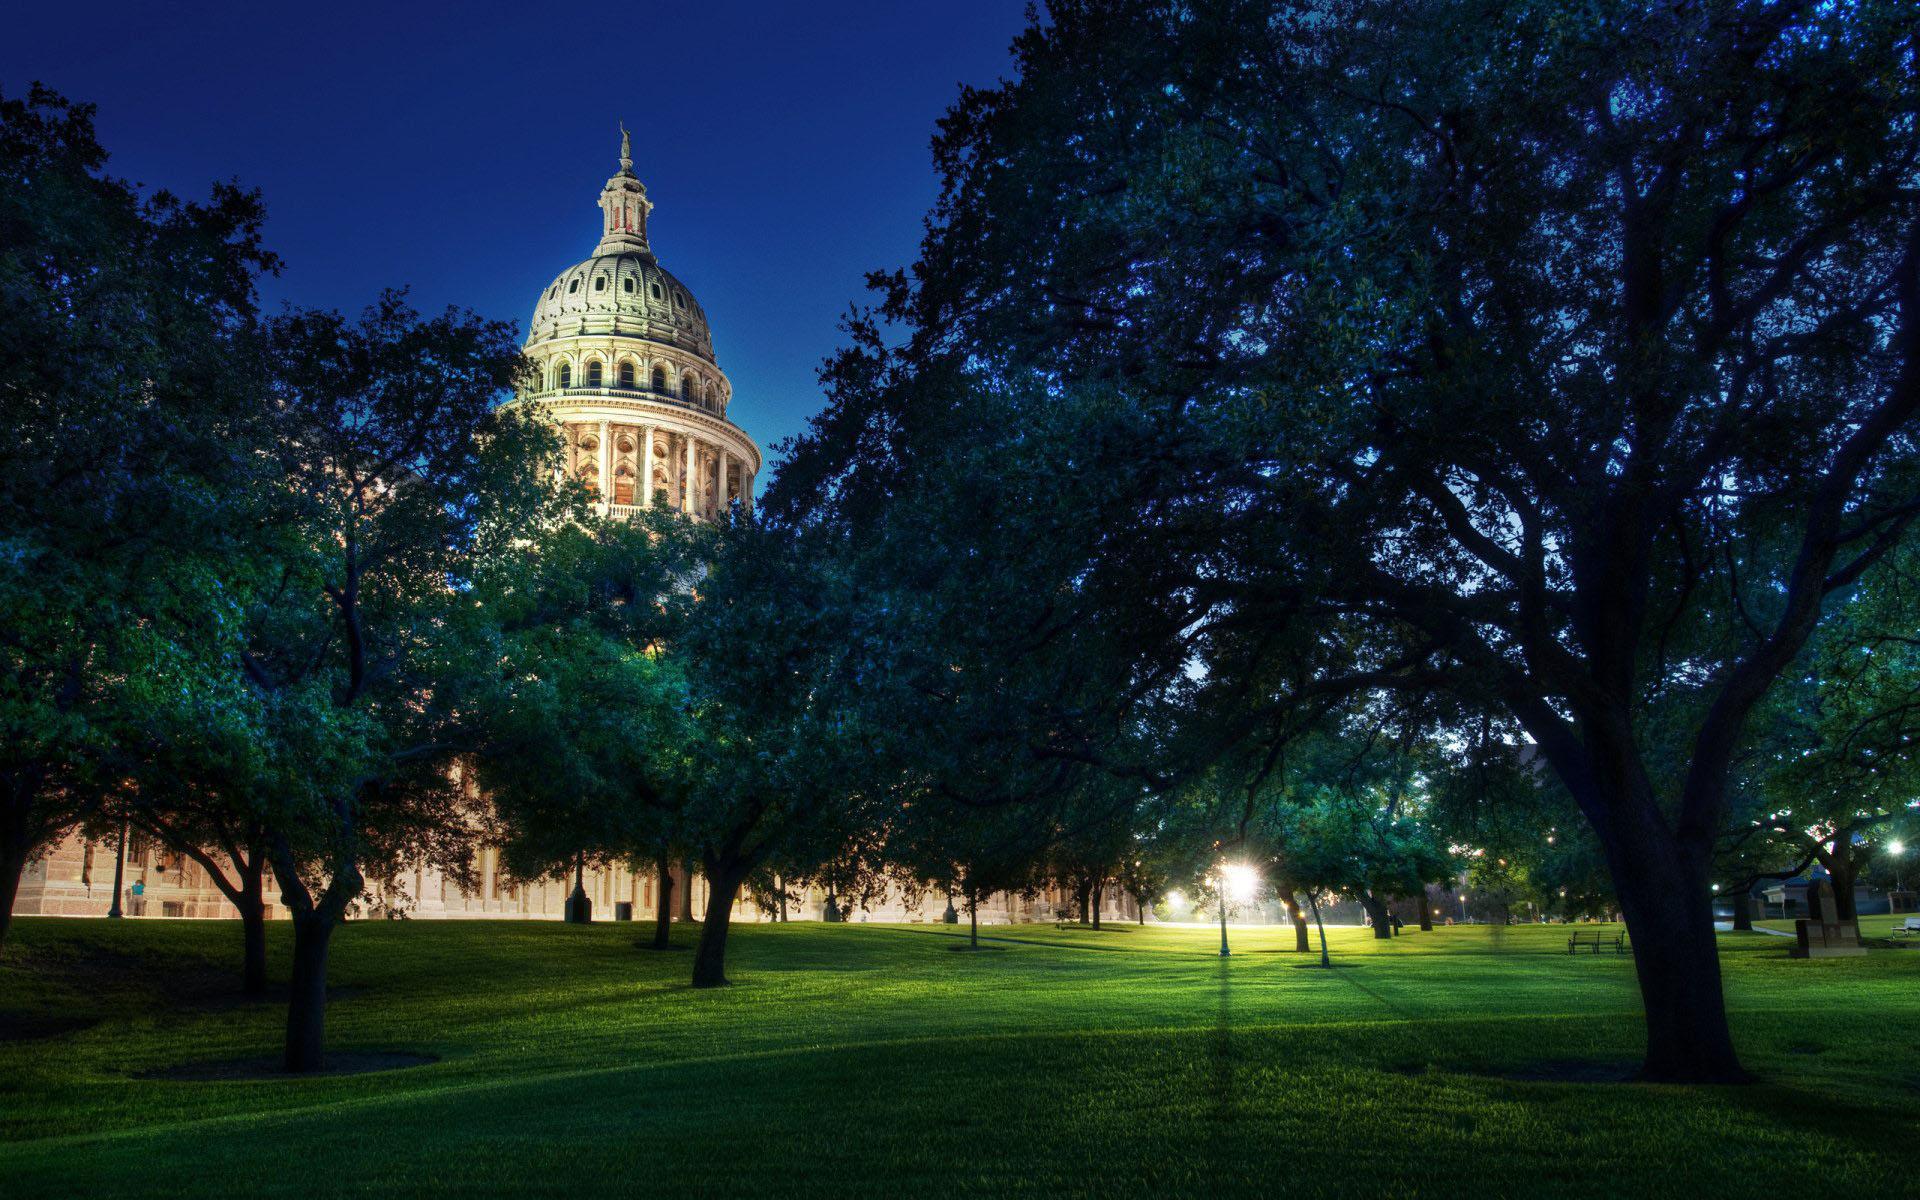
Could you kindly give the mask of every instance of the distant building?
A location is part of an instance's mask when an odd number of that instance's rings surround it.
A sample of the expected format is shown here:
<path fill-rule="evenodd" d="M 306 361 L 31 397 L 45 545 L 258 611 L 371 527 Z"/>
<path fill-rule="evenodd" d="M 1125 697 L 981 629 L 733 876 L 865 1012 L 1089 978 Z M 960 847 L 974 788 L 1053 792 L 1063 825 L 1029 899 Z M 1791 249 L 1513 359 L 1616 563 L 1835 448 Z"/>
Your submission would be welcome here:
<path fill-rule="evenodd" d="M 1817 883 L 1830 880 L 1825 871 L 1816 868 L 1808 874 L 1766 884 L 1759 892 L 1766 916 L 1787 919 L 1806 917 L 1810 911 L 1808 893 Z M 1882 910 L 1885 904 L 1884 899 L 1873 896 L 1865 885 L 1857 883 L 1854 889 L 1855 912 L 1870 913 Z"/>

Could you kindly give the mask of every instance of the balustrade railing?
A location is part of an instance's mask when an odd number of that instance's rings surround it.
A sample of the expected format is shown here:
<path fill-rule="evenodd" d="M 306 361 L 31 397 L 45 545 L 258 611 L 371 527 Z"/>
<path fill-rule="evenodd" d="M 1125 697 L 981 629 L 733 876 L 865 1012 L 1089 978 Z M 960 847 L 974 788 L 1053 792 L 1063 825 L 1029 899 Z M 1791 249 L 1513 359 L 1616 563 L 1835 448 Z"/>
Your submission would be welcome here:
<path fill-rule="evenodd" d="M 577 397 L 606 397 L 639 399 L 725 419 L 725 408 L 718 403 L 687 400 L 675 393 L 644 388 L 602 387 L 571 387 L 555 388 L 527 395 L 527 399 L 548 399 L 556 396 Z"/>

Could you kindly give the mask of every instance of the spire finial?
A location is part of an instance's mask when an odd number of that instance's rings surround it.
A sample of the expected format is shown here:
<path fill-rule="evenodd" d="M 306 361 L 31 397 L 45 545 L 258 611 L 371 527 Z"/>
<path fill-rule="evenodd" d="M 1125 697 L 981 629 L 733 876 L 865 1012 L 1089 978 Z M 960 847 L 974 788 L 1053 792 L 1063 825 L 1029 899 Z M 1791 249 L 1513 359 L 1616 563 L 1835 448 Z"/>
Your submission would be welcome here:
<path fill-rule="evenodd" d="M 620 164 L 623 171 L 631 172 L 632 166 L 630 134 L 622 122 L 620 124 L 621 138 Z"/>

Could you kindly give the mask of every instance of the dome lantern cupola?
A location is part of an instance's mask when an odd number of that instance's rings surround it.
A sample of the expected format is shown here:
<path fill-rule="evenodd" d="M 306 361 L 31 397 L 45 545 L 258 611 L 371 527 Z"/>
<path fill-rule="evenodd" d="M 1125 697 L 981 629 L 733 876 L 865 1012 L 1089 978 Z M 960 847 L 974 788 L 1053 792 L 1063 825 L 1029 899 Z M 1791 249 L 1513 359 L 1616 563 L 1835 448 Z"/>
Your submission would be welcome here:
<path fill-rule="evenodd" d="M 620 170 L 605 183 L 598 203 L 603 212 L 603 236 L 594 254 L 600 255 L 624 252 L 651 254 L 647 236 L 647 219 L 653 206 L 647 198 L 646 188 L 635 175 L 632 169 L 630 133 L 621 125 Z"/>

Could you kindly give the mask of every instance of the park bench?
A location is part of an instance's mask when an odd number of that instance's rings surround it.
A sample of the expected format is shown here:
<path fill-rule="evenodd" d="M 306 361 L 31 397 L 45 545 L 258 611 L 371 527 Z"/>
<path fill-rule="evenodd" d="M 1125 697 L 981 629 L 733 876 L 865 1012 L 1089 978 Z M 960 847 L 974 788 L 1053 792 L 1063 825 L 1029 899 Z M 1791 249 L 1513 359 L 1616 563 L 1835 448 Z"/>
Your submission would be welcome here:
<path fill-rule="evenodd" d="M 1920 935 L 1920 917 L 1907 917 L 1902 924 L 1894 929 L 1893 936 L 1898 937 L 1906 937 Z"/>
<path fill-rule="evenodd" d="M 1577 930 L 1568 938 L 1568 955 L 1575 955 L 1581 947 L 1589 947 L 1592 954 L 1599 954 L 1603 947 L 1611 946 L 1617 955 L 1627 953 L 1628 946 L 1625 932 L 1609 935 L 1600 930 L 1584 931 Z"/>

